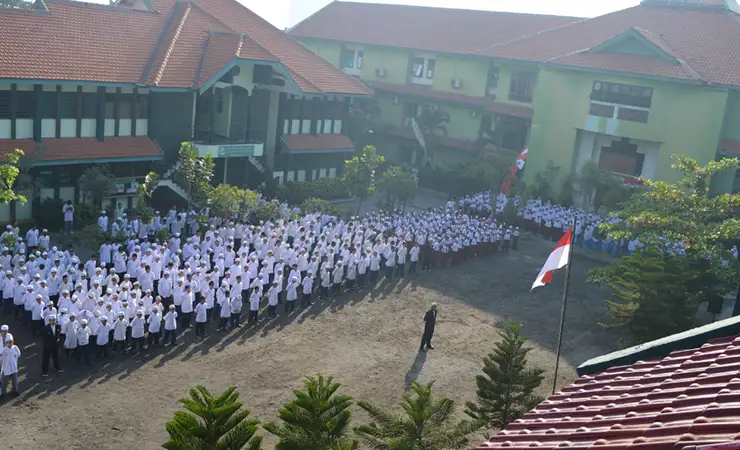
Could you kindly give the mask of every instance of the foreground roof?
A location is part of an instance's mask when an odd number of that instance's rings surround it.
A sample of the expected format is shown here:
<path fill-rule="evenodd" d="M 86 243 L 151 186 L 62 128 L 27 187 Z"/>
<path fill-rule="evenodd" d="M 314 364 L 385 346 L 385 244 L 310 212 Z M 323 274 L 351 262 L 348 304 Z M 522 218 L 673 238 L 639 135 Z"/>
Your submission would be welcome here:
<path fill-rule="evenodd" d="M 546 400 L 522 418 L 510 424 L 477 449 L 504 448 L 508 450 L 571 448 L 620 450 L 629 448 L 636 450 L 672 450 L 684 447 L 720 443 L 740 440 L 740 335 L 710 340 L 699 348 L 674 351 L 664 358 L 647 361 L 639 361 L 631 365 L 614 367 L 600 373 L 582 376 L 571 385 Z"/>
<path fill-rule="evenodd" d="M 577 21 L 577 18 L 546 15 L 524 14 L 428 7 L 334 1 L 294 27 L 289 33 L 294 36 L 406 48 L 417 50 L 467 54 L 494 44 L 498 44 Z"/>
<path fill-rule="evenodd" d="M 32 161 L 34 166 L 54 165 L 62 161 L 66 164 L 114 161 L 118 162 L 131 161 L 143 161 L 160 160 L 164 157 L 157 143 L 145 136 L 129 136 L 125 137 L 106 137 L 103 142 L 95 138 L 54 138 L 44 139 L 39 143 L 29 139 L 14 140 L 10 139 L 0 139 L 0 155 L 12 152 L 16 149 L 22 149 L 25 157 Z"/>
<path fill-rule="evenodd" d="M 669 3 L 652 0 L 634 7 L 597 17 L 579 21 L 503 44 L 493 44 L 474 53 L 481 56 L 532 61 L 555 65 L 609 70 L 680 79 L 690 79 L 716 84 L 740 85 L 740 16 L 716 0 L 706 3 L 704 7 L 679 7 Z M 619 38 L 632 30 L 639 33 L 646 42 L 646 46 L 653 46 L 669 57 L 660 60 L 610 52 L 598 53 L 598 48 L 611 40 Z"/>
<path fill-rule="evenodd" d="M 366 95 L 373 93 L 359 81 L 347 76 L 234 0 L 197 0 L 193 2 L 170 0 L 151 0 L 149 9 L 83 3 L 66 0 L 50 0 L 45 4 L 38 2 L 37 10 L 0 9 L 0 79 L 62 80 L 128 84 L 166 88 L 198 88 L 222 70 L 226 64 L 242 59 L 271 64 L 291 78 L 303 93 L 336 93 Z"/>

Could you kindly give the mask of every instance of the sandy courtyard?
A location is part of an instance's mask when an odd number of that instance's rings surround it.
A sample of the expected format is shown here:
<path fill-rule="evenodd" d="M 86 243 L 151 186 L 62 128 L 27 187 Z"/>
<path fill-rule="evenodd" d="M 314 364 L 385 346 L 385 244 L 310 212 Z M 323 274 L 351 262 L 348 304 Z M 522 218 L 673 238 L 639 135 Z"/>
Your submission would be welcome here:
<path fill-rule="evenodd" d="M 545 395 L 551 386 L 563 274 L 555 277 L 554 285 L 529 293 L 530 285 L 554 244 L 537 239 L 522 238 L 520 250 L 405 279 L 390 285 L 384 281 L 373 291 L 349 295 L 316 305 L 297 316 L 281 317 L 275 322 L 263 322 L 255 329 L 242 328 L 227 336 L 216 335 L 194 344 L 191 331 L 182 336 L 176 349 L 156 349 L 104 362 L 96 361 L 91 369 L 66 363 L 64 375 L 52 372 L 49 378 L 40 377 L 40 345 L 11 321 L 11 328 L 22 351 L 21 397 L 0 404 L 3 419 L 0 441 L 5 449 L 157 448 L 167 439 L 164 424 L 193 385 L 202 384 L 215 392 L 234 384 L 254 418 L 272 420 L 282 403 L 290 399 L 302 376 L 320 372 L 333 376 L 343 384 L 342 392 L 389 406 L 396 404 L 405 386 L 414 380 L 435 382 L 435 391 L 455 399 L 459 406 L 475 397 L 475 376 L 480 373 L 483 356 L 491 350 L 499 324 L 508 318 L 524 321 L 524 329 L 535 349 L 529 356 L 532 363 L 549 371 L 542 390 Z M 604 291 L 586 283 L 584 271 L 595 264 L 586 259 L 575 256 L 559 386 L 570 382 L 575 376 L 574 367 L 589 358 L 617 348 L 615 334 L 596 325 L 605 318 Z M 417 354 L 423 324 L 422 317 L 432 300 L 441 305 L 433 349 L 427 354 Z M 275 439 L 267 435 L 265 448 L 272 448 Z M 354 422 L 359 423 L 366 418 L 356 413 Z"/>

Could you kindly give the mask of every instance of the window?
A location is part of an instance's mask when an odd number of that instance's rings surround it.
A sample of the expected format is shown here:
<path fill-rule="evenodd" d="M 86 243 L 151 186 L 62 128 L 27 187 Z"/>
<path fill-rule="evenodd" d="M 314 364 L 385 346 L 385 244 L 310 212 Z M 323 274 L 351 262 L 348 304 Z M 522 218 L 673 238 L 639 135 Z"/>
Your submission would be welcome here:
<path fill-rule="evenodd" d="M 56 118 L 57 93 L 49 91 L 43 91 L 39 93 L 40 95 L 39 103 L 41 118 Z"/>
<path fill-rule="evenodd" d="M 97 119 L 98 99 L 98 93 L 82 93 L 82 119 Z"/>
<path fill-rule="evenodd" d="M 590 106 L 589 114 L 596 116 L 613 118 L 614 112 L 615 107 L 610 105 L 606 105 L 595 103 L 591 103 Z"/>
<path fill-rule="evenodd" d="M 0 119 L 10 119 L 10 101 L 11 91 L 0 91 Z"/>
<path fill-rule="evenodd" d="M 104 117 L 107 119 L 115 119 L 115 106 L 117 94 L 113 93 L 106 93 L 105 96 L 105 104 Z"/>
<path fill-rule="evenodd" d="M 532 100 L 536 76 L 535 74 L 528 72 L 514 72 L 511 78 L 509 92 L 509 100 L 530 103 Z"/>
<path fill-rule="evenodd" d="M 593 85 L 591 96 L 591 100 L 624 105 L 646 108 L 650 108 L 651 104 L 653 88 L 645 87 L 595 81 Z"/>
<path fill-rule="evenodd" d="M 124 119 L 132 119 L 132 108 L 133 94 L 123 94 L 120 96 L 119 113 L 119 118 Z"/>
<path fill-rule="evenodd" d="M 487 83 L 487 95 L 495 95 L 498 87 L 499 79 L 499 75 L 500 69 L 496 66 L 491 66 L 489 69 Z"/>
<path fill-rule="evenodd" d="M 16 119 L 28 119 L 32 118 L 33 110 L 33 96 L 35 94 L 31 91 L 16 91 Z"/>
<path fill-rule="evenodd" d="M 621 120 L 626 120 L 635 122 L 646 123 L 648 122 L 649 111 L 620 107 L 618 111 L 617 118 Z"/>
<path fill-rule="evenodd" d="M 147 119 L 148 115 L 148 95 L 139 93 L 137 96 L 137 118 L 142 119 Z"/>
<path fill-rule="evenodd" d="M 362 69 L 363 62 L 363 58 L 364 54 L 362 50 L 351 48 L 344 48 L 342 55 L 341 67 L 351 69 Z"/>
<path fill-rule="evenodd" d="M 436 59 L 420 57 L 414 57 L 412 60 L 411 75 L 412 81 L 424 84 L 429 84 L 434 77 Z"/>
<path fill-rule="evenodd" d="M 78 97 L 78 92 L 60 92 L 59 96 L 60 118 L 64 119 L 75 118 L 77 117 Z"/>

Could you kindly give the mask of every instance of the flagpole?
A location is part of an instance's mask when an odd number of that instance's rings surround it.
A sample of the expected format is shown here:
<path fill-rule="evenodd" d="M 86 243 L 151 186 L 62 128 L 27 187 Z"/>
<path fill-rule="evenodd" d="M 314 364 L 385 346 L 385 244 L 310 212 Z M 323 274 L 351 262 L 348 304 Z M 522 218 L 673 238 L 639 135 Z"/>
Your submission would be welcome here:
<path fill-rule="evenodd" d="M 574 217 L 571 233 L 571 243 L 568 255 L 568 261 L 566 267 L 565 278 L 563 286 L 561 313 L 557 343 L 555 367 L 553 379 L 552 394 L 555 394 L 557 386 L 557 380 L 559 369 L 559 361 L 561 353 L 563 335 L 568 293 L 572 258 L 575 248 L 575 231 L 577 218 Z"/>

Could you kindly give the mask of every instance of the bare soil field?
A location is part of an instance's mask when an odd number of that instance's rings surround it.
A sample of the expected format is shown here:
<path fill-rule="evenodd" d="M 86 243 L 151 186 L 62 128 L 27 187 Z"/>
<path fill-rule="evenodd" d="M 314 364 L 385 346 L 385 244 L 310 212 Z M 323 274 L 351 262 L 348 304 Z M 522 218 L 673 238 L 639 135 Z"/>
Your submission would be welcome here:
<path fill-rule="evenodd" d="M 199 383 L 217 392 L 231 385 L 238 386 L 243 401 L 256 419 L 274 420 L 282 403 L 291 399 L 303 376 L 322 372 L 344 383 L 341 392 L 389 406 L 396 405 L 405 387 L 413 381 L 435 381 L 435 392 L 452 398 L 460 405 L 475 398 L 475 376 L 480 373 L 483 358 L 492 348 L 503 320 L 521 320 L 534 348 L 530 355 L 531 363 L 548 371 L 541 393 L 545 396 L 551 388 L 561 302 L 563 273 L 556 275 L 553 285 L 529 293 L 531 284 L 554 244 L 523 236 L 518 251 L 473 261 L 389 283 L 383 280 L 374 290 L 344 295 L 295 314 L 264 322 L 251 329 L 245 326 L 228 335 L 213 334 L 205 340 L 194 342 L 191 330 L 178 338 L 178 347 L 140 352 L 106 361 L 96 360 L 92 367 L 78 366 L 73 362 L 65 364 L 66 373 L 40 377 L 40 343 L 7 318 L 21 351 L 21 395 L 0 404 L 3 423 L 0 432 L 0 442 L 5 449 L 155 449 L 167 440 L 164 424 L 179 407 L 177 400 Z M 558 386 L 564 385 L 575 379 L 575 367 L 587 359 L 617 348 L 618 335 L 596 324 L 606 319 L 603 300 L 609 293 L 586 282 L 585 271 L 595 265 L 590 259 L 574 256 L 571 287 Z M 433 351 L 417 353 L 423 327 L 422 316 L 433 300 L 440 306 Z M 267 435 L 264 448 L 272 448 L 275 439 Z M 361 423 L 366 418 L 357 412 L 354 422 Z"/>

